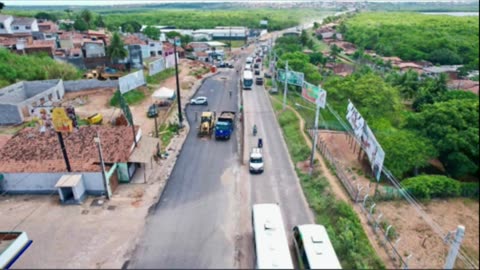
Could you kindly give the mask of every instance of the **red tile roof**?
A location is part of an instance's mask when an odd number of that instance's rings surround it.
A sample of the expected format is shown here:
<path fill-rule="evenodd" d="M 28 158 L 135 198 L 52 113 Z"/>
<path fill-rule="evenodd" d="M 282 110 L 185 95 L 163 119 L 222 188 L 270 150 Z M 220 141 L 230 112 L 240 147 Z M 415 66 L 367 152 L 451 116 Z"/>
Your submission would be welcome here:
<path fill-rule="evenodd" d="M 134 35 L 127 35 L 122 37 L 123 40 L 125 45 L 147 45 L 146 42 L 142 40 L 138 37 Z"/>
<path fill-rule="evenodd" d="M 30 44 L 26 44 L 25 47 L 28 48 L 50 48 L 54 49 L 55 47 L 55 41 L 53 40 L 32 40 L 34 41 Z"/>
<path fill-rule="evenodd" d="M 25 128 L 9 140 L 0 150 L 0 172 L 10 173 L 31 172 L 67 172 L 66 167 L 56 133 L 52 131 L 42 133 L 36 128 Z M 127 162 L 131 152 L 131 148 L 133 144 L 133 137 L 132 128 L 127 126 L 119 126 L 115 127 L 105 126 L 89 126 L 79 128 L 79 130 L 72 133 L 63 135 L 72 171 L 75 172 L 98 171 L 100 170 L 98 151 L 93 139 L 98 131 L 102 145 L 103 156 L 106 163 Z"/>
<path fill-rule="evenodd" d="M 470 80 L 450 80 L 452 81 L 448 82 L 448 87 L 453 89 L 457 89 L 471 92 L 478 95 L 479 93 L 479 82 Z"/>
<path fill-rule="evenodd" d="M 40 32 L 55 33 L 57 32 L 59 28 L 58 25 L 53 22 L 49 21 L 44 21 L 46 22 L 39 22 L 38 25 Z"/>

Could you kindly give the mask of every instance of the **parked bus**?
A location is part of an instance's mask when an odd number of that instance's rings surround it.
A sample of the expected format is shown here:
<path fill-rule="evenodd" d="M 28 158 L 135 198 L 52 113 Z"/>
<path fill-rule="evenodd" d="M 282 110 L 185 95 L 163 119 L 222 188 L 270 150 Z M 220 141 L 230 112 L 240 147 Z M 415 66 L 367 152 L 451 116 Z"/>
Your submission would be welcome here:
<path fill-rule="evenodd" d="M 247 90 L 247 89 L 251 90 L 253 87 L 253 83 L 254 83 L 253 79 L 253 75 L 252 71 L 246 70 L 245 69 L 243 76 L 242 83 L 243 85 L 243 89 Z"/>
<path fill-rule="evenodd" d="M 341 265 L 337 257 L 334 249 L 331 243 L 326 230 L 324 226 L 315 224 L 306 224 L 304 225 L 299 225 L 294 227 L 293 232 L 293 240 L 299 265 L 301 269 L 341 269 Z"/>
<path fill-rule="evenodd" d="M 294 269 L 290 253 L 289 247 L 284 228 L 282 217 L 279 206 L 276 204 L 254 204 L 252 210 L 252 218 L 255 254 L 255 267 L 258 269 Z"/>

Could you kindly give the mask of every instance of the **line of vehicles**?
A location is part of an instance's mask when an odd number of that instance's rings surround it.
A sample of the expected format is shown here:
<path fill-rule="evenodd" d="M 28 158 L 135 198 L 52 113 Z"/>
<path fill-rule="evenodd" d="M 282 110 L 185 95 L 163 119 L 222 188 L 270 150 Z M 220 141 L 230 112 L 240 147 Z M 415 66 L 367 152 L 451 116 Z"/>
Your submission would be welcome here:
<path fill-rule="evenodd" d="M 264 204 L 255 204 L 252 208 L 252 224 L 254 241 L 255 257 L 255 268 L 260 269 L 293 269 L 294 267 L 284 226 L 280 208 L 277 204 L 266 203 Z M 324 226 L 316 224 L 304 224 L 295 226 L 291 233 L 296 256 L 300 269 L 341 269 L 341 265 L 337 257 Z"/>
<path fill-rule="evenodd" d="M 217 118 L 216 116 L 216 112 L 207 111 L 203 111 L 201 114 L 199 127 L 198 132 L 198 137 L 211 137 L 213 133 L 216 140 L 229 140 L 232 135 L 234 131 L 235 123 L 236 112 L 232 111 L 222 111 Z"/>

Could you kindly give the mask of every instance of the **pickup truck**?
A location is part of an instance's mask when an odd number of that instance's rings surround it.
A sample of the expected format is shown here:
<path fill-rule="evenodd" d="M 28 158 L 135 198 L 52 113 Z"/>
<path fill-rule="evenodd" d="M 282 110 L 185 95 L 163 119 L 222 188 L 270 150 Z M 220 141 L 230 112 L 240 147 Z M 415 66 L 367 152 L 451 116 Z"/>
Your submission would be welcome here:
<path fill-rule="evenodd" d="M 235 124 L 235 115 L 236 113 L 232 111 L 222 111 L 219 116 L 216 123 L 215 128 L 215 137 L 217 140 L 220 139 L 224 139 L 228 140 L 231 136 L 233 132 Z"/>

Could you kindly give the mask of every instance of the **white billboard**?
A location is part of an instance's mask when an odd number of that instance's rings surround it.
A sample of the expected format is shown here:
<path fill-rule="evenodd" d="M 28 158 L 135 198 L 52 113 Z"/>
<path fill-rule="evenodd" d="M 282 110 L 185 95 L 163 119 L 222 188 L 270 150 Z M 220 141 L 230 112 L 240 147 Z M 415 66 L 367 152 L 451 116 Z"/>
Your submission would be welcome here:
<path fill-rule="evenodd" d="M 131 90 L 138 88 L 138 87 L 146 84 L 144 75 L 143 70 L 139 70 L 139 71 L 134 72 L 119 78 L 119 89 L 122 94 L 123 94 Z"/>
<path fill-rule="evenodd" d="M 149 75 L 151 76 L 156 74 L 164 70 L 166 66 L 165 65 L 165 60 L 162 58 L 159 59 L 154 61 L 149 64 Z"/>

